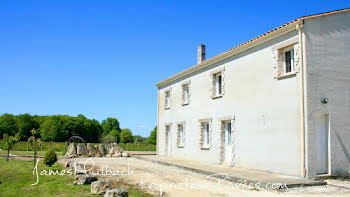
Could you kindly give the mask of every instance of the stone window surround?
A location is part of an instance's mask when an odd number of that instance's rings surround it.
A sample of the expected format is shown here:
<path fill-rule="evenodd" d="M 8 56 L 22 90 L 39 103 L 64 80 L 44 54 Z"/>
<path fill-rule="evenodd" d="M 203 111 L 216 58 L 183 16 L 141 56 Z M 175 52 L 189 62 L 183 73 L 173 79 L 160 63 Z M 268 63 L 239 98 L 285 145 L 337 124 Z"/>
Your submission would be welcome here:
<path fill-rule="evenodd" d="M 181 83 L 182 98 L 182 102 L 181 105 L 184 106 L 189 104 L 191 100 L 191 80 L 187 80 Z M 184 97 L 185 96 L 184 94 L 184 90 L 183 88 L 186 84 L 188 87 L 188 100 L 186 103 Z"/>
<path fill-rule="evenodd" d="M 171 105 L 172 98 L 171 100 L 172 94 L 172 88 L 170 87 L 165 89 L 164 90 L 164 108 L 165 110 L 170 109 Z M 167 99 L 166 95 L 168 91 L 170 95 L 169 97 L 170 97 L 168 105 L 167 104 L 166 98 Z"/>
<path fill-rule="evenodd" d="M 201 150 L 209 150 L 211 148 L 212 144 L 212 118 L 208 118 L 204 119 L 199 119 L 199 124 L 200 134 L 199 145 Z M 204 131 L 203 124 L 205 123 L 209 123 L 209 144 L 207 145 L 205 145 L 203 139 L 204 141 Z"/>
<path fill-rule="evenodd" d="M 212 99 L 220 98 L 224 95 L 225 91 L 225 74 L 224 76 L 225 67 L 223 67 L 215 69 L 210 72 L 211 83 L 210 94 Z M 222 91 L 220 95 L 216 95 L 216 87 L 215 89 L 216 83 L 215 76 L 220 73 L 221 75 L 221 81 L 222 81 L 221 85 L 221 89 Z"/>
<path fill-rule="evenodd" d="M 186 131 L 185 133 L 186 128 L 185 130 L 186 126 L 186 121 L 181 121 L 176 123 L 177 135 L 177 147 L 180 148 L 184 148 L 185 142 L 185 135 Z M 180 144 L 180 138 L 179 125 L 182 125 L 183 130 L 182 137 L 182 144 Z"/>
<path fill-rule="evenodd" d="M 294 37 L 289 39 L 288 39 L 275 45 L 271 48 L 273 53 L 274 63 L 274 78 L 278 80 L 296 76 L 296 75 L 299 71 L 300 63 L 300 47 L 298 39 L 298 37 Z M 294 60 L 293 71 L 288 73 L 284 73 L 284 51 L 287 49 L 294 49 Z"/>
<path fill-rule="evenodd" d="M 235 142 L 234 144 L 235 138 L 235 115 L 231 116 L 218 118 L 218 123 L 220 126 L 220 143 L 219 141 L 220 147 L 220 163 L 222 164 L 224 163 L 225 151 L 225 123 L 229 121 L 231 122 L 231 131 L 232 133 L 231 138 L 232 152 L 232 160 L 230 165 L 233 166 L 234 164 L 235 152 L 234 154 L 235 146 Z"/>

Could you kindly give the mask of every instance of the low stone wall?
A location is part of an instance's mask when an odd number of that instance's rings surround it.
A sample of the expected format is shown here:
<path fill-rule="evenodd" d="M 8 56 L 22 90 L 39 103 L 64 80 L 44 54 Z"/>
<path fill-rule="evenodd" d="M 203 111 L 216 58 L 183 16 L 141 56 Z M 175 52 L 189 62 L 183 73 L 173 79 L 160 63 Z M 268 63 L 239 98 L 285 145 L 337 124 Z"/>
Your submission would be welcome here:
<path fill-rule="evenodd" d="M 68 147 L 68 149 L 65 155 L 65 157 L 71 158 L 82 157 L 130 157 L 130 155 L 128 152 L 124 152 L 122 148 L 116 143 L 112 143 L 105 146 L 103 144 L 95 145 L 89 144 L 89 143 L 86 145 L 82 143 L 77 144 L 73 143 L 71 143 Z"/>

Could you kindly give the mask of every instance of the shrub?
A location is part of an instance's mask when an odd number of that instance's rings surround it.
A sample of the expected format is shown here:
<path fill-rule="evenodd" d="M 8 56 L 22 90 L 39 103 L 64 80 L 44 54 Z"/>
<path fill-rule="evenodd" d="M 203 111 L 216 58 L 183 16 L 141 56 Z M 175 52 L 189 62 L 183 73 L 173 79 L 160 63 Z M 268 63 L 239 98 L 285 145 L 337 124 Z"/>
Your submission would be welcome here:
<path fill-rule="evenodd" d="M 105 138 L 104 136 L 102 141 L 104 144 L 108 144 L 112 143 L 117 142 L 117 141 L 116 137 L 115 137 L 110 134 L 106 135 Z"/>
<path fill-rule="evenodd" d="M 44 158 L 44 164 L 45 164 L 51 167 L 57 160 L 57 156 L 54 150 L 52 149 L 50 149 L 45 153 Z"/>

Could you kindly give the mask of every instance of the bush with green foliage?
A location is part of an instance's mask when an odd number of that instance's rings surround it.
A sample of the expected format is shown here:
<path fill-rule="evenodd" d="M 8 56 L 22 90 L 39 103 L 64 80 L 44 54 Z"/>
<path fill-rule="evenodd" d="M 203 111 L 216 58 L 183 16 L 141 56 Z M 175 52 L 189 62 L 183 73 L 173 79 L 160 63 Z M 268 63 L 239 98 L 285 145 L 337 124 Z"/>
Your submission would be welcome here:
<path fill-rule="evenodd" d="M 44 158 L 44 162 L 43 160 L 44 164 L 45 164 L 51 167 L 57 160 L 57 156 L 54 150 L 52 149 L 50 149 L 45 153 Z"/>
<path fill-rule="evenodd" d="M 152 132 L 151 131 L 150 137 L 147 138 L 146 141 L 148 143 L 155 145 L 157 141 L 157 128 L 156 126 Z"/>
<path fill-rule="evenodd" d="M 112 143 L 117 142 L 117 141 L 116 137 L 110 134 L 109 134 L 105 136 L 104 136 L 102 140 L 102 141 L 104 144 L 108 144 Z"/>
<path fill-rule="evenodd" d="M 132 143 L 133 141 L 133 137 L 132 133 L 130 129 L 122 129 L 120 135 L 120 142 L 123 143 Z"/>

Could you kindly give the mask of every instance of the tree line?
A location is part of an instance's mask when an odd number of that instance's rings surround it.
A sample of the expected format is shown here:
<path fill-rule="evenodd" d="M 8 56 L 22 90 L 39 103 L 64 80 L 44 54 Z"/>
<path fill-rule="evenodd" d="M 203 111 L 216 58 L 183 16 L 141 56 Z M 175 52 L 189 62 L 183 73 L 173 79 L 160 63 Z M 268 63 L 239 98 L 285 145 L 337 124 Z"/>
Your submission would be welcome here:
<path fill-rule="evenodd" d="M 67 141 L 72 136 L 80 136 L 88 142 L 102 142 L 109 143 L 113 142 L 122 143 L 145 142 L 153 144 L 156 144 L 156 128 L 151 132 L 150 137 L 145 138 L 137 135 L 135 137 L 130 129 L 121 129 L 120 126 L 119 121 L 115 118 L 110 117 L 100 122 L 94 119 L 89 119 L 82 115 L 81 114 L 76 117 L 65 115 L 42 116 L 26 114 L 15 115 L 9 114 L 4 114 L 0 116 L 0 138 L 2 138 L 5 134 L 9 136 L 13 136 L 17 135 L 21 140 L 27 140 L 31 135 L 32 128 L 38 131 L 36 135 L 44 141 L 53 141 L 60 142 Z"/>

